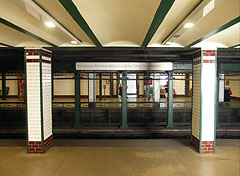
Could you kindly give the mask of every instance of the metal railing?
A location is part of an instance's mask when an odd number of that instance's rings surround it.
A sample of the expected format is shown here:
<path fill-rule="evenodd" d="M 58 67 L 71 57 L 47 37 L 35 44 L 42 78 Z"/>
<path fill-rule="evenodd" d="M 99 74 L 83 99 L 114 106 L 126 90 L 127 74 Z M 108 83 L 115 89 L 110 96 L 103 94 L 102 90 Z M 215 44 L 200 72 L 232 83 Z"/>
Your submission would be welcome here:
<path fill-rule="evenodd" d="M 128 102 L 127 105 L 127 109 L 128 125 L 166 125 L 167 123 L 167 103 L 165 102 Z"/>
<path fill-rule="evenodd" d="M 240 125 L 240 102 L 219 102 L 218 111 L 218 125 L 232 125 L 230 126 Z"/>
<path fill-rule="evenodd" d="M 176 125 L 187 125 L 191 126 L 192 120 L 192 102 L 186 102 L 178 101 L 174 101 L 173 104 L 173 124 Z"/>

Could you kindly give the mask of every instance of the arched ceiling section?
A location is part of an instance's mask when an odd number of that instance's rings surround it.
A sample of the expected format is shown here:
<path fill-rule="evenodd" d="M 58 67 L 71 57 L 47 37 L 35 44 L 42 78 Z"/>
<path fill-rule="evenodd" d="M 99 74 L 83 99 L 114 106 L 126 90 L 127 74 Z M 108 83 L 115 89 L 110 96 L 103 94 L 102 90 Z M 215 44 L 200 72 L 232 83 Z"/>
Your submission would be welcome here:
<path fill-rule="evenodd" d="M 189 29 L 182 35 L 176 40 L 176 43 L 186 46 L 190 45 L 192 43 L 205 35 L 206 35 L 226 24 L 232 20 L 238 17 L 239 17 L 240 8 L 240 1 L 238 0 L 224 0 L 219 4 L 217 8 L 215 8 L 211 11 L 203 18 L 194 25 L 193 27 Z"/>
<path fill-rule="evenodd" d="M 78 25 L 64 8 L 59 2 L 58 0 L 36 0 L 37 4 L 38 3 L 64 26 L 80 40 L 83 42 L 79 45 L 77 46 L 95 46 L 93 42 L 91 40 L 85 33 Z M 70 42 L 65 43 L 67 44 L 62 44 L 71 46 Z"/>
<path fill-rule="evenodd" d="M 1 43 L 3 43 L 10 46 L 19 47 L 31 46 L 34 47 L 34 46 L 49 47 L 47 44 L 33 38 L 16 30 L 12 29 L 12 28 L 7 26 L 0 23 L 0 39 Z M 7 40 L 5 36 L 9 36 L 7 38 Z"/>
<path fill-rule="evenodd" d="M 98 1 L 94 0 L 73 0 L 74 3 L 83 17 L 87 22 L 90 27 L 103 46 L 114 41 L 130 41 L 140 46 L 141 45 L 148 30 L 150 26 L 155 13 L 160 3 L 160 0 L 106 0 L 102 0 Z"/>
<path fill-rule="evenodd" d="M 163 40 L 174 30 L 177 26 L 192 10 L 196 6 L 202 1 L 200 0 L 175 0 L 174 4 L 173 5 L 166 16 L 164 20 L 156 32 L 149 44 L 149 46 L 153 45 L 154 44 L 159 44 L 161 45 Z"/>
<path fill-rule="evenodd" d="M 229 47 L 239 44 L 238 38 L 233 36 L 239 36 L 239 27 L 234 25 L 240 23 L 240 0 L 0 0 L 0 47 L 13 46 L 13 47 L 26 45 L 40 47 L 44 46 L 57 47 L 95 47 L 99 48 L 106 47 L 137 47 L 141 48 L 154 47 L 191 47 L 203 41 L 215 43 L 220 43 L 224 46 Z M 44 25 L 45 20 L 51 21 L 57 26 L 54 28 L 49 28 Z M 183 26 L 188 22 L 193 22 L 195 26 L 187 29 Z M 74 44 L 70 42 L 78 41 Z"/>

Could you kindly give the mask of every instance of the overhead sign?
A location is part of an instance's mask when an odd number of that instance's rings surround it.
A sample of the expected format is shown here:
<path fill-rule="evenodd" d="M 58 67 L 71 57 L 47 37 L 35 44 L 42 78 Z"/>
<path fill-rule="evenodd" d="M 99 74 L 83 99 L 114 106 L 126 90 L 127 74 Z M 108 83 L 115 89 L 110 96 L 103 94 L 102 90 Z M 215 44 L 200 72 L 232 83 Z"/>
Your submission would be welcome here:
<path fill-rule="evenodd" d="M 173 63 L 171 62 L 76 62 L 76 70 L 93 71 L 111 71 L 118 70 L 116 71 L 131 70 L 140 70 L 165 71 L 169 71 L 173 70 Z"/>

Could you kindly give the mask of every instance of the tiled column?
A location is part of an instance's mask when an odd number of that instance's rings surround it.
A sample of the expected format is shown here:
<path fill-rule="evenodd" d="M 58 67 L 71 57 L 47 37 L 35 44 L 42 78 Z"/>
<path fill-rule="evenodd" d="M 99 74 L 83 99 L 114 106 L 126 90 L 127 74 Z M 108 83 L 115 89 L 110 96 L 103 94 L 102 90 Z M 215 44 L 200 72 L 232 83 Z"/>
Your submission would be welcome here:
<path fill-rule="evenodd" d="M 216 86 L 216 62 L 217 64 L 216 55 L 216 50 L 202 50 L 195 54 L 193 61 L 193 95 L 192 118 L 192 144 L 195 149 L 200 153 L 211 153 L 215 152 L 215 144 L 216 122 L 216 99 L 217 95 Z"/>
<path fill-rule="evenodd" d="M 47 151 L 51 147 L 53 143 L 52 130 L 52 94 L 51 57 L 51 52 L 44 49 L 26 48 L 25 51 L 25 84 L 26 92 L 25 96 L 26 100 L 26 106 L 27 128 L 28 153 L 43 153 Z"/>
<path fill-rule="evenodd" d="M 88 91 L 89 105 L 91 107 L 95 105 L 92 103 L 96 102 L 96 86 L 95 73 L 89 73 L 89 81 L 88 79 L 89 83 L 88 87 L 89 89 Z"/>

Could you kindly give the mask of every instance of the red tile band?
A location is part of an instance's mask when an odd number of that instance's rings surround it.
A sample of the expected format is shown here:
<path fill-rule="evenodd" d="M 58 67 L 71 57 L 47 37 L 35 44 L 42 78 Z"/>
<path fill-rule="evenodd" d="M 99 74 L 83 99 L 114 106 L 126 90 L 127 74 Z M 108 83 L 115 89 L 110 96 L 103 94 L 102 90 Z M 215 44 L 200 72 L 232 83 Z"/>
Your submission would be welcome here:
<path fill-rule="evenodd" d="M 27 64 L 28 63 L 39 62 L 41 61 L 38 59 L 26 59 Z"/>
<path fill-rule="evenodd" d="M 46 51 L 42 50 L 42 56 L 48 57 L 51 58 L 51 53 Z"/>
<path fill-rule="evenodd" d="M 213 153 L 214 151 L 214 141 L 202 141 L 201 148 L 201 152 L 204 153 Z"/>
<path fill-rule="evenodd" d="M 42 58 L 42 63 L 52 64 L 51 63 L 51 61 L 47 60 L 43 60 Z"/>
<path fill-rule="evenodd" d="M 203 63 L 215 63 L 215 60 L 203 60 Z"/>

